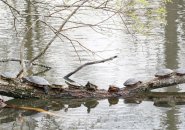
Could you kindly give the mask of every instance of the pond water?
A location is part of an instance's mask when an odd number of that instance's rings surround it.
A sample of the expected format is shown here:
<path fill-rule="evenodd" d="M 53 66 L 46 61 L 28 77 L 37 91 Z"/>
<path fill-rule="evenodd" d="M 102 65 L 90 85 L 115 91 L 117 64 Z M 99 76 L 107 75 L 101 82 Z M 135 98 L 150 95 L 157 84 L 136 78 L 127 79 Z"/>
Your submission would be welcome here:
<path fill-rule="evenodd" d="M 139 5 L 135 5 L 130 9 L 141 15 L 137 16 L 141 19 L 144 25 L 149 25 L 149 28 L 144 28 L 142 33 L 138 31 L 134 31 L 134 38 L 121 23 L 119 19 L 115 16 L 115 21 L 107 21 L 105 27 L 113 23 L 111 27 L 116 29 L 109 29 L 107 28 L 103 31 L 96 28 L 82 28 L 66 31 L 65 30 L 64 35 L 79 41 L 84 46 L 90 49 L 92 52 L 86 50 L 75 41 L 73 45 L 63 36 L 61 41 L 58 37 L 43 56 L 36 62 L 43 64 L 53 67 L 52 69 L 40 75 L 52 83 L 57 83 L 64 84 L 63 76 L 72 71 L 82 64 L 87 62 L 118 55 L 118 58 L 108 62 L 85 67 L 71 77 L 74 81 L 84 84 L 88 81 L 98 85 L 99 88 L 108 89 L 110 83 L 123 88 L 123 82 L 129 78 L 136 77 L 142 80 L 148 80 L 154 77 L 155 72 L 160 68 L 166 67 L 172 69 L 185 66 L 184 49 L 185 45 L 184 41 L 185 37 L 184 27 L 185 23 L 184 11 L 184 0 L 178 0 L 171 3 L 165 3 L 162 1 L 158 0 L 149 5 L 143 10 Z M 127 103 L 124 99 L 86 100 L 79 101 L 75 100 L 54 100 L 50 101 L 40 100 L 25 100 L 11 99 L 4 97 L 3 98 L 13 104 L 26 106 L 37 107 L 48 110 L 56 115 L 53 116 L 30 111 L 7 108 L 0 111 L 0 130 L 14 129 L 18 129 L 22 126 L 25 130 L 29 129 L 41 130 L 46 129 L 51 130 L 96 129 L 117 130 L 115 129 L 134 130 L 142 129 L 151 130 L 183 130 L 185 126 L 185 105 L 166 107 L 156 107 L 153 102 L 145 101 L 137 103 Z M 21 39 L 24 33 L 19 34 L 21 31 L 24 32 L 24 26 L 28 27 L 38 18 L 45 20 L 54 27 L 57 28 L 61 25 L 62 20 L 58 18 L 50 18 L 37 15 L 24 16 L 24 19 L 19 19 L 21 23 L 17 23 L 16 29 L 18 33 L 18 38 L 13 23 L 13 17 L 8 7 L 0 1 L 0 54 L 2 59 L 11 58 L 18 58 Z M 40 23 L 36 23 L 26 37 L 25 50 L 25 59 L 30 60 L 42 50 L 50 39 L 54 36 L 53 32 L 47 27 Z M 31 14 L 47 14 L 43 8 L 34 7 L 29 1 L 10 1 L 9 2 L 20 11 Z M 75 17 L 78 21 L 83 21 L 84 23 L 100 21 L 106 18 L 110 14 L 99 13 L 94 10 L 90 10 L 86 15 L 82 13 Z M 0 71 L 9 71 L 17 73 L 20 69 L 20 64 L 13 62 L 8 62 L 4 63 L 0 63 Z M 158 14 L 152 14 L 148 17 L 142 13 L 148 10 L 161 8 L 161 6 L 165 9 L 166 13 L 163 18 L 158 18 Z M 157 91 L 174 92 L 184 91 L 184 85 L 178 85 L 161 89 Z M 132 29 L 133 23 L 141 27 L 141 23 L 135 21 L 125 14 L 126 26 Z M 36 66 L 31 70 L 34 74 L 44 69 Z M 24 119 L 18 119 L 19 113 L 23 113 Z M 60 5 L 62 1 L 54 1 L 54 5 Z M 74 26 L 71 22 L 66 27 Z M 118 30 L 119 27 L 124 30 Z M 163 19 L 166 23 L 164 24 Z"/>

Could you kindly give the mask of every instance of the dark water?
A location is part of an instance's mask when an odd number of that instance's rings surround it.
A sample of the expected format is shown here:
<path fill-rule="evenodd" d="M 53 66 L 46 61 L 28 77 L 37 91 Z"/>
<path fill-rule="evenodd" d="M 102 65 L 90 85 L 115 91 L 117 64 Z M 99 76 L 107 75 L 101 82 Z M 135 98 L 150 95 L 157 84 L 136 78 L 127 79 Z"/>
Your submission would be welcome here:
<path fill-rule="evenodd" d="M 146 10 L 157 9 L 163 7 L 167 13 L 163 17 L 158 14 L 151 14 L 150 17 L 141 14 L 145 11 L 137 4 L 131 9 L 138 13 L 144 25 L 151 25 L 143 29 L 143 33 L 134 31 L 137 40 L 126 30 L 124 26 L 120 24 L 120 19 L 115 16 L 115 21 L 108 21 L 107 25 L 114 23 L 117 25 L 111 25 L 112 28 L 122 28 L 122 31 L 108 29 L 100 33 L 98 33 L 91 28 L 81 28 L 63 32 L 68 37 L 75 39 L 95 53 L 96 54 L 84 50 L 76 41 L 74 44 L 76 51 L 75 52 L 73 45 L 62 36 L 63 41 L 57 38 L 43 57 L 37 60 L 37 62 L 51 66 L 51 70 L 40 75 L 52 83 L 59 83 L 64 84 L 63 76 L 64 76 L 82 64 L 91 61 L 103 58 L 107 58 L 111 56 L 118 55 L 117 59 L 106 63 L 88 66 L 76 73 L 71 78 L 84 85 L 88 80 L 106 90 L 111 83 L 121 87 L 124 81 L 130 77 L 137 77 L 143 80 L 151 79 L 155 73 L 157 69 L 165 67 L 172 69 L 185 66 L 184 49 L 185 46 L 184 41 L 185 37 L 184 32 L 185 19 L 184 18 L 184 0 L 178 0 L 171 3 L 166 3 L 158 0 L 149 5 Z M 185 125 L 184 110 L 184 105 L 165 107 L 155 107 L 152 102 L 144 101 L 139 104 L 135 103 L 126 103 L 123 99 L 117 100 L 118 99 L 100 100 L 93 100 L 87 101 L 59 101 L 11 100 L 10 102 L 17 105 L 32 106 L 48 110 L 60 116 L 50 116 L 45 114 L 8 108 L 1 111 L 1 119 L 0 129 L 19 129 L 22 124 L 24 129 L 27 130 L 29 128 L 37 130 L 47 129 L 52 130 L 67 129 L 71 130 L 76 129 L 111 129 L 123 129 L 128 130 L 132 129 L 163 130 L 183 130 Z M 0 3 L 0 54 L 2 59 L 7 58 L 18 58 L 21 39 L 24 33 L 24 26 L 29 27 L 37 18 L 44 19 L 54 27 L 57 28 L 61 25 L 62 20 L 58 18 L 50 18 L 37 15 L 26 16 L 22 19 L 20 19 L 21 23 L 17 23 L 18 38 L 14 29 L 13 18 L 8 7 L 1 2 Z M 54 36 L 53 32 L 47 27 L 40 23 L 36 23 L 30 33 L 26 35 L 25 54 L 25 59 L 30 60 L 42 50 L 50 39 Z M 28 1 L 9 1 L 13 6 L 21 10 L 23 13 L 47 15 L 47 11 L 43 8 L 35 7 Z M 92 22 L 103 19 L 109 15 L 92 10 L 86 15 L 78 15 L 80 20 L 87 22 Z M 19 64 L 14 62 L 9 62 L 5 63 L 0 63 L 0 71 L 7 71 L 18 72 L 20 68 Z M 173 92 L 184 91 L 184 85 L 178 85 L 167 88 L 160 89 L 159 91 L 168 91 Z M 19 120 L 15 122 L 15 118 L 18 117 L 18 113 L 23 113 L 25 123 L 21 123 Z M 133 19 L 127 16 L 127 25 L 131 30 L 134 24 Z M 43 68 L 35 66 L 31 72 L 35 73 L 42 70 Z M 54 1 L 52 5 L 61 4 L 61 1 Z M 76 52 L 78 52 L 81 62 L 80 62 Z M 69 24 L 65 27 L 73 26 L 73 24 Z"/>

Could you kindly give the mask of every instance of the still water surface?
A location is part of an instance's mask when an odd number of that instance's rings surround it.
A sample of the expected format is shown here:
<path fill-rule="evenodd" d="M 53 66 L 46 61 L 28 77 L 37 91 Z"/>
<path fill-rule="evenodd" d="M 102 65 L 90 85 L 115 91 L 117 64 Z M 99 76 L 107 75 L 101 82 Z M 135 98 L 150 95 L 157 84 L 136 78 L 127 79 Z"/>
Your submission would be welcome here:
<path fill-rule="evenodd" d="M 106 58 L 114 55 L 118 55 L 117 59 L 106 63 L 88 66 L 71 77 L 79 83 L 84 84 L 88 81 L 98 85 L 100 88 L 107 89 L 109 84 L 114 84 L 120 87 L 126 79 L 133 77 L 137 77 L 143 80 L 151 79 L 155 73 L 157 69 L 165 67 L 173 69 L 185 66 L 184 49 L 185 45 L 184 38 L 185 40 L 184 29 L 185 22 L 184 15 L 184 0 L 171 2 L 163 5 L 166 10 L 165 19 L 167 23 L 162 25 L 159 21 L 142 16 L 140 16 L 143 20 L 153 25 L 147 35 L 143 35 L 139 33 L 135 33 L 138 39 L 136 42 L 126 29 L 123 31 L 114 30 L 101 34 L 89 28 L 83 28 L 65 32 L 65 35 L 80 41 L 86 47 L 92 50 L 96 55 L 85 51 L 79 44 L 75 43 L 76 49 L 81 59 L 81 62 L 69 41 L 65 40 L 62 42 L 58 37 L 54 42 L 45 55 L 40 58 L 37 62 L 51 66 L 51 70 L 41 75 L 52 83 L 59 83 L 64 84 L 63 76 L 70 72 L 82 64 L 96 59 L 100 56 Z M 31 106 L 36 106 L 48 110 L 60 116 L 50 116 L 40 113 L 18 110 L 6 109 L 1 111 L 0 123 L 0 130 L 11 129 L 15 126 L 15 129 L 20 127 L 20 121 L 15 122 L 15 117 L 18 117 L 18 113 L 22 112 L 27 122 L 23 126 L 24 130 L 29 128 L 37 130 L 47 129 L 49 130 L 96 129 L 117 130 L 115 129 L 134 130 L 142 129 L 151 130 L 183 130 L 185 127 L 185 106 L 159 107 L 154 106 L 152 102 L 143 101 L 139 104 L 132 103 L 128 104 L 122 99 L 106 100 L 68 101 L 46 101 L 24 100 L 11 100 L 10 102 L 18 105 Z M 9 11 L 9 8 L 0 2 L 0 52 L 1 58 L 19 58 L 19 53 L 20 39 L 16 37 L 16 33 L 13 29 L 12 15 Z M 25 52 L 25 58 L 29 60 L 33 58 L 38 52 L 42 50 L 48 41 L 52 38 L 53 34 L 47 27 L 37 23 L 26 37 Z M 14 6 L 27 13 L 38 13 L 44 10 L 41 8 L 33 8 L 29 2 L 13 2 Z M 7 71 L 18 72 L 20 68 L 19 63 L 10 62 L 5 63 L 0 63 L 0 71 Z M 23 25 L 29 27 L 39 16 L 27 16 L 22 22 Z M 184 85 L 178 85 L 167 88 L 160 89 L 160 91 L 184 91 Z M 91 10 L 86 18 L 81 16 L 81 19 L 88 23 L 89 17 L 96 19 L 97 15 Z M 48 19 L 48 23 L 57 28 L 61 23 L 60 19 L 53 20 Z M 157 0 L 151 8 L 157 8 L 162 2 Z M 42 70 L 42 68 L 36 67 L 31 71 L 36 72 Z M 104 17 L 100 12 L 98 19 L 103 19 Z M 23 29 L 22 24 L 17 27 L 19 31 Z M 131 23 L 128 22 L 128 27 L 131 27 Z"/>

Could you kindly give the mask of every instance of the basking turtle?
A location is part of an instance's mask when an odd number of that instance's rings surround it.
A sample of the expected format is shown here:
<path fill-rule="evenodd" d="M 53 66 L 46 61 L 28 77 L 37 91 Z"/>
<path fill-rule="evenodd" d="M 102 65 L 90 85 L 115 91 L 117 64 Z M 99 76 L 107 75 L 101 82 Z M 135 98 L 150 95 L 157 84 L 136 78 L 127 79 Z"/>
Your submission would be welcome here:
<path fill-rule="evenodd" d="M 135 87 L 140 84 L 143 83 L 139 80 L 134 78 L 129 78 L 128 81 L 127 79 L 123 85 L 127 87 Z"/>
<path fill-rule="evenodd" d="M 184 76 L 185 74 L 185 68 L 180 68 L 175 70 L 175 74 L 179 76 Z"/>
<path fill-rule="evenodd" d="M 91 91 L 96 91 L 98 88 L 99 87 L 93 84 L 88 81 L 86 85 L 85 86 L 86 90 Z"/>
<path fill-rule="evenodd" d="M 5 80 L 14 79 L 16 78 L 16 75 L 13 73 L 9 72 L 4 72 L 0 74 L 1 79 L 7 79 Z"/>
<path fill-rule="evenodd" d="M 169 69 L 162 69 L 158 70 L 158 71 L 155 75 L 155 77 L 162 78 L 167 78 L 171 76 L 172 76 L 173 72 L 173 70 Z"/>
<path fill-rule="evenodd" d="M 23 82 L 27 82 L 32 85 L 36 87 L 40 87 L 43 88 L 45 93 L 48 94 L 49 88 L 48 86 L 50 86 L 50 83 L 45 79 L 41 77 L 37 76 L 28 76 L 30 77 L 25 77 L 23 78 Z"/>
<path fill-rule="evenodd" d="M 109 85 L 109 87 L 108 92 L 111 93 L 119 92 L 120 90 L 121 89 L 113 85 Z"/>

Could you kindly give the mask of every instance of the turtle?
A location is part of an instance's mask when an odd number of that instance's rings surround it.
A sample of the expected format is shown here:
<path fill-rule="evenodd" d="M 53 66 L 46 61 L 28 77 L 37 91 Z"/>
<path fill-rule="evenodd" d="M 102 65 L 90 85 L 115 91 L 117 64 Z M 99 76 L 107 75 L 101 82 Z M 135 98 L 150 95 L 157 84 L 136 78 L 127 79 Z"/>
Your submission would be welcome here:
<path fill-rule="evenodd" d="M 140 84 L 143 83 L 139 80 L 134 78 L 130 78 L 126 80 L 123 85 L 127 87 L 135 87 Z"/>
<path fill-rule="evenodd" d="M 121 89 L 113 85 L 109 85 L 109 87 L 108 92 L 111 93 L 119 92 L 120 90 Z"/>
<path fill-rule="evenodd" d="M 91 91 L 96 91 L 98 88 L 99 87 L 93 84 L 88 81 L 86 85 L 85 86 L 86 90 Z"/>
<path fill-rule="evenodd" d="M 0 74 L 1 79 L 7 79 L 7 80 L 11 79 L 15 79 L 16 77 L 17 76 L 13 73 L 9 72 L 4 72 Z"/>
<path fill-rule="evenodd" d="M 161 79 L 162 78 L 167 78 L 172 76 L 173 72 L 173 70 L 169 69 L 162 69 L 158 70 L 158 71 L 155 75 L 155 77 L 157 77 Z"/>
<path fill-rule="evenodd" d="M 185 68 L 180 68 L 175 70 L 175 74 L 179 76 L 184 76 L 185 74 Z"/>
<path fill-rule="evenodd" d="M 27 76 L 29 77 L 24 77 L 23 80 L 23 82 L 26 82 L 36 87 L 38 87 L 43 88 L 45 93 L 48 94 L 50 84 L 47 80 L 42 77 L 36 76 Z"/>
<path fill-rule="evenodd" d="M 18 79 L 16 79 L 16 74 L 11 72 L 4 72 L 0 74 L 0 79 L 8 81 L 9 84 L 18 84 Z M 16 80 L 15 79 L 16 79 Z"/>

